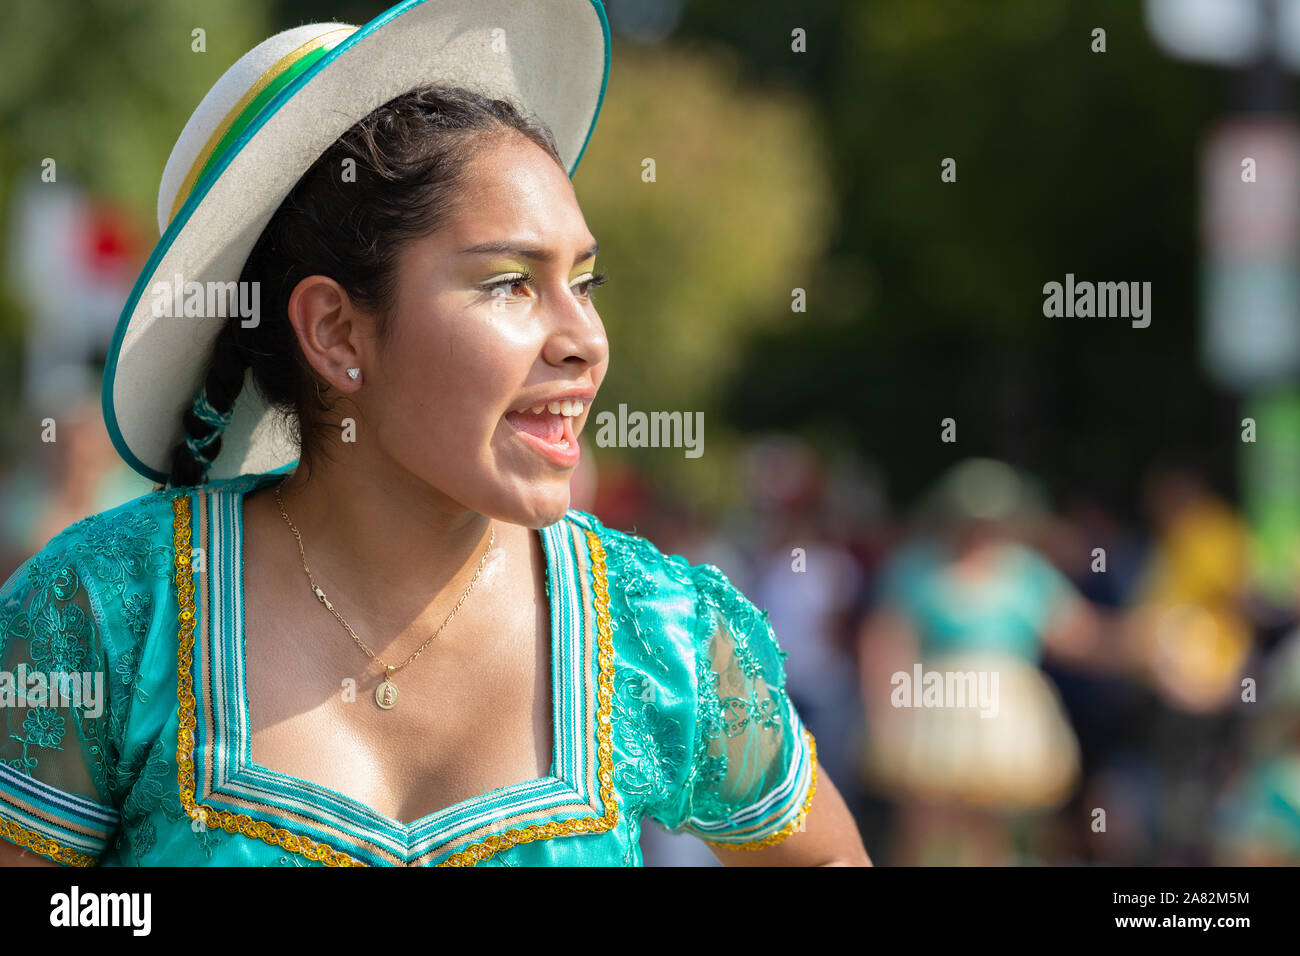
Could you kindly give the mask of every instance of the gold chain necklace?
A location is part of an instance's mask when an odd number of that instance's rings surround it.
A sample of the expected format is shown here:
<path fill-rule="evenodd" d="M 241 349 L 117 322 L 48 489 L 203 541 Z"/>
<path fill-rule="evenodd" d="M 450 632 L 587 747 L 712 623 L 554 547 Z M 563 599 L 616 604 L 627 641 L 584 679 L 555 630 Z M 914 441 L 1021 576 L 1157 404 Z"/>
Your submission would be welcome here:
<path fill-rule="evenodd" d="M 488 546 L 468 587 L 447 618 L 423 644 L 401 664 L 389 666 L 366 646 L 342 617 L 315 581 L 308 566 L 300 532 L 289 518 L 282 499 L 279 484 L 273 491 L 281 514 L 297 541 L 303 566 L 314 594 L 348 632 L 356 644 L 372 659 L 385 669 L 384 681 L 376 688 L 375 701 L 380 708 L 388 710 L 395 706 L 398 696 L 397 688 L 391 680 L 393 673 L 413 662 L 450 622 L 474 588 L 493 546 L 495 538 L 495 526 L 493 525 Z"/>

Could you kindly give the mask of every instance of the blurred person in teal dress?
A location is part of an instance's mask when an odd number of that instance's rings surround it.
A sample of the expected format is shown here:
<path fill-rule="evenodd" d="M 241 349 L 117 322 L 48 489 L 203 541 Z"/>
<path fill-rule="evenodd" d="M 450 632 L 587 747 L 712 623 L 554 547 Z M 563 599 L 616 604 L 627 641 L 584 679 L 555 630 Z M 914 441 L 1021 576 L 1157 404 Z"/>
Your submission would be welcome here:
<path fill-rule="evenodd" d="M 861 628 L 862 694 L 868 714 L 869 739 L 863 770 L 869 785 L 900 803 L 904 812 L 896 863 L 1008 863 L 1008 826 L 1014 816 L 1049 811 L 1062 805 L 1079 783 L 1079 747 L 1054 687 L 1038 667 L 1044 650 L 1067 664 L 1110 670 L 1115 664 L 1102 637 L 1102 621 L 1066 578 L 1024 541 L 1045 509 L 1032 481 L 1008 465 L 991 459 L 969 459 L 952 467 L 921 505 L 916 537 L 891 556 L 879 575 L 876 606 Z M 937 674 L 945 687 L 953 675 L 971 675 L 983 684 L 965 684 L 988 701 L 923 696 L 918 684 Z"/>
<path fill-rule="evenodd" d="M 188 123 L 164 172 L 158 207 L 162 239 L 125 308 L 105 379 L 105 411 L 118 452 L 158 489 L 59 532 L 0 589 L 0 863 L 11 865 L 638 865 L 642 820 L 701 838 L 725 865 L 870 865 L 860 837 L 784 687 L 784 654 L 768 620 L 714 565 L 692 565 L 571 505 L 579 436 L 609 364 L 609 345 L 593 299 L 596 248 L 569 182 L 606 88 L 608 28 L 599 2 L 568 0 L 518 6 L 508 34 L 510 61 L 494 59 L 496 15 L 471 0 L 408 0 L 363 27 L 311 23 L 271 37 L 224 74 Z M 173 273 L 177 300 L 194 288 L 260 289 L 262 313 L 168 314 Z"/>

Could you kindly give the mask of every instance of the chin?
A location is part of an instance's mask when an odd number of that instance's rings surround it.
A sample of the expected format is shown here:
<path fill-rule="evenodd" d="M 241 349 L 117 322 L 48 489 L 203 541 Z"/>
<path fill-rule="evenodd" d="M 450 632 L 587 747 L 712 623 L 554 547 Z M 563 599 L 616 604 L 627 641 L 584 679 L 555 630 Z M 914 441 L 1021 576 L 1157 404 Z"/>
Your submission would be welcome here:
<path fill-rule="evenodd" d="M 561 520 L 571 507 L 570 491 L 566 480 L 552 493 L 544 493 L 530 494 L 509 504 L 493 516 L 502 520 L 534 530 L 545 528 Z"/>

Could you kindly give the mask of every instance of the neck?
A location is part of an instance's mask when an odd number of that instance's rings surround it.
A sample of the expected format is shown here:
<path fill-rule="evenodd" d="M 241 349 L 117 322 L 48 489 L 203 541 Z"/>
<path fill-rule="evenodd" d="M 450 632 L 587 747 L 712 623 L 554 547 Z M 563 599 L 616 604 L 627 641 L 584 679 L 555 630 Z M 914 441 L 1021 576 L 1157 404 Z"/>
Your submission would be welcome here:
<path fill-rule="evenodd" d="M 326 461 L 312 467 L 301 466 L 279 486 L 285 510 L 301 536 L 306 559 L 315 580 L 345 616 L 399 630 L 433 612 L 444 619 L 468 587 L 488 545 L 493 521 L 487 516 L 461 506 L 404 471 L 373 469 L 351 460 L 345 466 Z M 266 534 L 279 536 L 280 547 L 292 553 L 292 571 L 306 587 L 297 545 L 269 488 L 261 495 Z M 495 547 L 473 590 L 486 590 L 500 552 L 502 533 L 498 528 Z"/>

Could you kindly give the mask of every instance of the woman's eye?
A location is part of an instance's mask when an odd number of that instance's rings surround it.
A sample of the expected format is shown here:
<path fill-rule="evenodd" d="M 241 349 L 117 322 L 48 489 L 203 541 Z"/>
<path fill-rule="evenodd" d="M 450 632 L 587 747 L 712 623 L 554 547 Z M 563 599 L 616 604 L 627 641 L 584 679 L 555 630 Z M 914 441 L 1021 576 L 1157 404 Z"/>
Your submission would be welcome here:
<path fill-rule="evenodd" d="M 514 273 L 484 284 L 483 288 L 491 295 L 522 297 L 535 276 L 530 273 Z M 588 277 L 570 286 L 581 298 L 589 298 L 594 287 L 603 284 L 606 280 L 606 274 L 602 272 Z M 522 291 L 516 291 L 516 287 L 522 287 Z M 497 289 L 504 289 L 504 292 L 498 292 Z"/>
<path fill-rule="evenodd" d="M 513 292 L 516 286 L 522 286 L 526 287 L 529 277 L 519 274 L 515 274 L 487 284 L 483 287 L 491 294 L 496 295 L 499 288 L 506 287 L 506 292 L 502 294 L 518 295 L 522 295 L 522 292 L 517 293 Z"/>
<path fill-rule="evenodd" d="M 602 272 L 588 277 L 579 282 L 574 284 L 573 288 L 578 291 L 579 295 L 584 298 L 590 298 L 591 290 L 596 286 L 603 284 L 607 279 L 606 274 Z"/>

